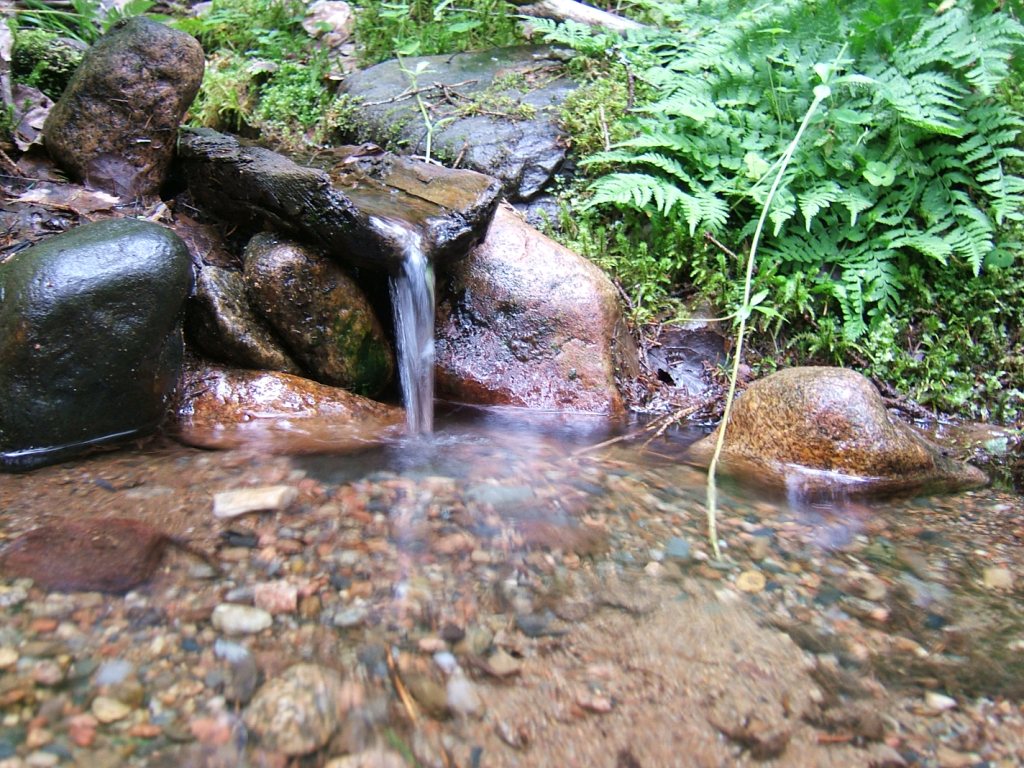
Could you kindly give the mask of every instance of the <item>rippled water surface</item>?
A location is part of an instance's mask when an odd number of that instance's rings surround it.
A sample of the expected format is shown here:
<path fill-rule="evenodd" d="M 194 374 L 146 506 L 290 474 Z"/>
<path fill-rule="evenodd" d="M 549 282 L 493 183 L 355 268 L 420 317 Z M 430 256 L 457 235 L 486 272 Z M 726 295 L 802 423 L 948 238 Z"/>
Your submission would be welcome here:
<path fill-rule="evenodd" d="M 648 442 L 640 428 L 580 417 L 452 407 L 438 417 L 437 432 L 352 455 L 292 457 L 193 451 L 162 439 L 29 474 L 0 476 L 0 535 L 7 541 L 39 524 L 71 518 L 122 517 L 148 521 L 211 555 L 215 567 L 179 549 L 169 550 L 154 578 L 125 596 L 45 594 L 22 580 L 0 583 L 0 764 L 203 765 L 370 765 L 547 766 L 791 765 L 1016 764 L 1024 758 L 1024 620 L 1018 599 L 1024 529 L 1020 497 L 993 490 L 944 497 L 875 502 L 764 497 L 726 480 L 719 496 L 723 561 L 711 561 L 705 535 L 704 474 L 679 461 L 696 432 L 676 431 Z M 315 731 L 309 720 L 283 725 L 260 713 L 261 688 L 300 661 L 333 671 L 344 684 L 324 736 L 306 756 L 288 755 L 278 728 Z M 284 508 L 217 520 L 211 511 L 218 492 L 275 485 L 293 487 L 295 499 Z M 271 628 L 233 635 L 211 619 L 223 604 L 262 607 L 273 613 Z M 91 742 L 72 727 L 102 696 L 123 702 L 127 713 L 111 722 L 94 722 Z M 129 670 L 114 685 L 96 676 L 113 659 Z"/>

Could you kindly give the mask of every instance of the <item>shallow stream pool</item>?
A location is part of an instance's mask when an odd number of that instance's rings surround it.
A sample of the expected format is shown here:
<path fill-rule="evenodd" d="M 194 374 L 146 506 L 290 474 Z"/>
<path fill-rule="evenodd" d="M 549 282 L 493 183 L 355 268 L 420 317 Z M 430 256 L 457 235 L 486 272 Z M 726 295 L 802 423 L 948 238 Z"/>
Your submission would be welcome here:
<path fill-rule="evenodd" d="M 772 498 L 726 483 L 719 493 L 723 561 L 712 561 L 705 533 L 704 473 L 679 462 L 683 448 L 699 434 L 677 431 L 654 440 L 598 419 L 455 407 L 439 415 L 436 433 L 351 455 L 291 457 L 189 450 L 164 438 L 23 475 L 0 475 L 0 544 L 44 522 L 123 517 L 146 521 L 211 555 L 210 563 L 172 546 L 152 579 L 125 595 L 46 593 L 24 581 L 0 578 L 0 767 L 47 766 L 617 766 L 931 766 L 1024 764 L 1024 619 L 1018 583 L 1024 575 L 1024 504 L 1019 496 L 994 490 L 881 502 Z M 277 485 L 293 488 L 282 508 L 221 519 L 212 514 L 217 493 Z M 226 603 L 269 615 L 270 626 L 224 621 Z M 313 696 L 308 674 L 327 680 Z M 289 667 L 313 664 L 297 679 Z"/>

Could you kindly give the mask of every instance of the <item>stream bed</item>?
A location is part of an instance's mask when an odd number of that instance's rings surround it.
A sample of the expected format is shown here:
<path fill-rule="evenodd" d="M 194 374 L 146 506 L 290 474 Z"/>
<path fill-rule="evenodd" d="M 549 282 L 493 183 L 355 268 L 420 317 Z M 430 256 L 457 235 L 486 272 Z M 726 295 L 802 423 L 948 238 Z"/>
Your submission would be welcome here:
<path fill-rule="evenodd" d="M 1012 766 L 1024 763 L 1024 623 L 1019 580 L 1024 571 L 1024 504 L 1018 495 L 991 489 L 950 496 L 875 502 L 771 497 L 725 483 L 719 492 L 723 561 L 712 561 L 705 533 L 704 474 L 678 459 L 697 431 L 618 439 L 633 430 L 598 419 L 452 407 L 438 413 L 435 433 L 344 456 L 275 457 L 251 451 L 203 452 L 159 437 L 122 450 L 21 475 L 0 475 L 0 545 L 40 524 L 87 518 L 132 518 L 159 527 L 210 557 L 170 548 L 152 580 L 125 595 L 46 593 L 26 581 L 0 580 L 0 768 L 47 766 L 572 766 Z M 277 485 L 294 489 L 282 508 L 228 519 L 213 516 L 214 498 L 221 492 Z M 339 681 L 326 705 L 280 686 L 268 711 L 268 687 L 296 664 L 312 665 Z M 225 604 L 255 607 L 273 617 L 269 627 L 226 624 L 213 616 Z"/>

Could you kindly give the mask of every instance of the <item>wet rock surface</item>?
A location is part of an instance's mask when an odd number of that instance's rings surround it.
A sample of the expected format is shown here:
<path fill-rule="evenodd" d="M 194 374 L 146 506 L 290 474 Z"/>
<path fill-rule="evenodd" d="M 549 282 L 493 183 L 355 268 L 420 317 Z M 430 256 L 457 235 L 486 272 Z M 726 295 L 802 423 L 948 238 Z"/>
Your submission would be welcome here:
<path fill-rule="evenodd" d="M 750 385 L 735 402 L 726 436 L 722 462 L 726 471 L 748 477 L 753 481 L 798 491 L 821 492 L 844 487 L 849 491 L 882 493 L 974 487 L 988 482 L 983 471 L 947 456 L 943 450 L 888 413 L 876 388 L 864 376 L 845 368 L 807 367 L 782 370 Z M 693 445 L 688 455 L 695 463 L 707 465 L 713 452 L 717 432 Z"/>
<path fill-rule="evenodd" d="M 245 284 L 241 271 L 206 265 L 197 272 L 194 292 L 189 301 L 185 327 L 188 339 L 200 350 L 214 360 L 237 367 L 261 370 L 271 370 L 300 375 L 303 371 L 291 358 L 279 340 L 263 320 L 256 315 L 247 298 Z"/>
<path fill-rule="evenodd" d="M 433 152 L 442 160 L 498 178 L 510 200 L 528 200 L 540 192 L 565 162 L 566 146 L 557 124 L 558 108 L 575 86 L 564 74 L 564 63 L 547 46 L 525 46 L 479 52 L 410 58 L 379 64 L 347 77 L 343 91 L 361 100 L 357 140 L 400 145 L 405 151 L 422 155 L 426 150 L 426 131 L 416 98 L 410 94 L 416 87 L 431 111 L 434 128 L 432 139 Z M 414 82 L 408 74 L 424 67 Z"/>
<path fill-rule="evenodd" d="M 414 231 L 420 239 L 420 245 L 433 263 L 443 266 L 461 259 L 484 237 L 501 195 L 501 184 L 490 176 L 470 170 L 448 168 L 383 152 L 373 145 L 367 147 L 345 147 L 324 151 L 317 156 L 317 164 L 328 169 L 334 183 L 342 186 L 348 195 L 374 226 L 388 232 L 387 225 L 397 223 Z M 396 240 L 395 248 L 403 248 L 402 242 Z"/>
<path fill-rule="evenodd" d="M 697 319 L 689 322 L 678 328 L 672 327 L 663 329 L 652 346 L 646 352 L 647 367 L 657 380 L 679 391 L 685 396 L 693 397 L 707 394 L 712 387 L 709 373 L 726 362 L 725 338 L 715 324 Z"/>
<path fill-rule="evenodd" d="M 636 368 L 636 350 L 625 330 L 614 286 L 597 267 L 528 226 L 512 210 L 500 207 L 484 242 L 468 259 L 452 268 L 440 290 L 437 323 L 437 386 L 439 394 L 462 402 L 493 405 L 514 405 L 541 409 L 599 413 L 622 413 L 623 404 L 615 382 L 616 370 Z"/>
<path fill-rule="evenodd" d="M 43 132 L 47 151 L 71 176 L 87 185 L 128 198 L 156 193 L 162 184 L 174 153 L 179 124 L 198 90 L 206 63 L 199 43 L 189 35 L 140 16 L 118 24 L 89 49 L 68 86 L 48 116 Z"/>
<path fill-rule="evenodd" d="M 198 203 L 216 218 L 234 220 L 259 229 L 265 224 L 292 234 L 340 262 L 395 272 L 404 261 L 407 242 L 401 230 L 411 227 L 421 238 L 421 246 L 428 258 L 439 260 L 462 258 L 484 230 L 497 201 L 498 185 L 477 173 L 395 164 L 396 187 L 386 186 L 392 165 L 383 162 L 380 178 L 351 189 L 356 163 L 346 165 L 344 153 L 332 155 L 345 167 L 335 173 L 338 185 L 326 169 L 302 165 L 267 149 L 243 145 L 235 138 L 206 129 L 183 130 L 178 148 L 191 193 Z M 465 205 L 459 209 L 445 207 L 455 202 Z M 441 188 L 450 186 L 454 190 L 443 194 Z"/>
<path fill-rule="evenodd" d="M 173 423 L 169 428 L 177 439 L 194 446 L 219 449 L 247 447 L 257 451 L 299 454 L 344 451 L 367 447 L 398 432 L 405 418 L 401 409 L 372 401 L 350 392 L 285 373 L 225 368 L 193 362 L 186 369 L 176 396 Z"/>
<path fill-rule="evenodd" d="M 292 459 L 194 451 L 154 440 L 141 452 L 102 456 L 84 464 L 0 477 L 0 537 L 10 539 L 35 526 L 41 508 L 51 522 L 86 513 L 143 513 L 215 553 L 223 574 L 172 549 L 147 584 L 122 597 L 45 592 L 25 579 L 0 578 L 0 742 L 18 765 L 35 765 L 51 754 L 59 765 L 281 765 L 308 748 L 307 760 L 329 765 L 471 765 L 475 755 L 489 765 L 674 765 L 684 753 L 693 765 L 878 765 L 1017 764 L 1024 755 L 1017 595 L 982 583 L 981 570 L 996 567 L 1021 574 L 1024 510 L 1018 497 L 989 491 L 870 508 L 856 502 L 794 506 L 723 491 L 719 523 L 728 558 L 711 562 L 704 534 L 703 475 L 668 457 L 682 447 L 672 438 L 657 440 L 646 454 L 629 442 L 596 449 L 607 433 L 561 421 L 520 432 L 522 423 L 492 413 L 492 423 L 442 421 L 435 446 L 391 446 L 370 457 Z M 226 520 L 211 515 L 212 498 L 226 490 L 290 486 L 294 500 L 284 507 Z"/>
<path fill-rule="evenodd" d="M 191 260 L 185 247 L 173 233 L 158 225 L 126 218 L 86 225 L 27 248 L 0 264 L 0 424 L 0 468 L 20 469 L 60 460 L 95 445 L 152 431 L 163 418 L 168 398 L 178 376 L 182 353 L 181 314 L 191 281 Z"/>
<path fill-rule="evenodd" d="M 342 680 L 339 674 L 331 669 L 313 664 L 300 664 L 288 668 L 257 691 L 245 714 L 245 723 L 265 748 L 289 756 L 306 755 L 324 747 L 341 724 Z"/>
<path fill-rule="evenodd" d="M 0 572 L 7 578 L 30 578 L 40 587 L 50 590 L 122 593 L 148 580 L 156 570 L 170 541 L 167 534 L 145 523 L 129 519 L 94 519 L 90 520 L 68 520 L 38 527 L 14 540 L 0 551 Z"/>
<path fill-rule="evenodd" d="M 243 279 L 250 304 L 275 330 L 295 358 L 315 380 L 363 395 L 378 395 L 392 381 L 395 368 L 394 354 L 371 305 L 355 281 L 330 259 L 293 241 L 262 233 L 251 240 L 245 250 Z"/>

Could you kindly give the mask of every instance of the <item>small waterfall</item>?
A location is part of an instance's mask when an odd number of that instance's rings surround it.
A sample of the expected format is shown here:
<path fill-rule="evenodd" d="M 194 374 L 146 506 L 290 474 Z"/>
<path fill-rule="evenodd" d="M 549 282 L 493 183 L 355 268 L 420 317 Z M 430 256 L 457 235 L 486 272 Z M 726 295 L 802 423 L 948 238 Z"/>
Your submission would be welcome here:
<path fill-rule="evenodd" d="M 404 258 L 400 271 L 390 277 L 390 292 L 393 309 L 399 373 L 408 429 L 411 434 L 427 434 L 433 430 L 434 370 L 434 272 L 421 246 L 421 237 L 415 230 L 393 220 L 378 219 L 377 223 L 391 232 L 403 246 Z"/>

